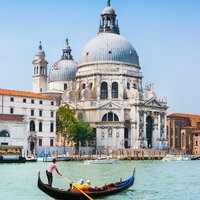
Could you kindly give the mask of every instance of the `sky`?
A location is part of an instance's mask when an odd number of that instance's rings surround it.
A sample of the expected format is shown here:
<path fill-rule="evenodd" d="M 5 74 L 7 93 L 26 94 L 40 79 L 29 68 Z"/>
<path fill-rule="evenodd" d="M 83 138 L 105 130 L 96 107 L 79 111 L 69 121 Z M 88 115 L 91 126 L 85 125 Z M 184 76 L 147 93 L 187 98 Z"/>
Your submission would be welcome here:
<path fill-rule="evenodd" d="M 181 113 L 200 114 L 200 108 L 199 104 L 200 96 L 199 86 L 200 74 L 200 0 L 111 0 L 111 5 L 115 10 L 119 24 L 121 35 L 129 40 L 139 55 L 141 70 L 143 77 L 143 85 L 148 82 L 153 84 L 155 93 L 158 98 L 167 98 L 168 106 L 168 114 L 175 113 Z M 74 59 L 78 61 L 82 50 L 85 44 L 91 39 L 97 35 L 101 11 L 107 5 L 107 0 L 19 0 L 0 0 L 0 88 L 27 91 L 32 91 L 32 62 L 39 45 L 39 41 L 42 41 L 42 47 L 45 52 L 49 70 L 54 63 L 60 59 L 66 38 L 68 37 Z"/>

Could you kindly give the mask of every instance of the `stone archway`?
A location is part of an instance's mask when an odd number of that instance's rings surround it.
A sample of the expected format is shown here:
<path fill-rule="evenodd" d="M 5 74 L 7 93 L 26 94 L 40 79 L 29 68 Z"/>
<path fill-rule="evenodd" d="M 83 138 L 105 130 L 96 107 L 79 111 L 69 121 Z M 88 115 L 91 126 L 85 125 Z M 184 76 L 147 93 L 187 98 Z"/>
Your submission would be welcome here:
<path fill-rule="evenodd" d="M 146 133 L 147 143 L 147 147 L 151 148 L 152 146 L 152 139 L 153 125 L 153 118 L 151 116 L 147 116 L 146 121 Z"/>
<path fill-rule="evenodd" d="M 35 146 L 35 144 L 32 140 L 30 143 L 30 151 L 33 153 Z"/>

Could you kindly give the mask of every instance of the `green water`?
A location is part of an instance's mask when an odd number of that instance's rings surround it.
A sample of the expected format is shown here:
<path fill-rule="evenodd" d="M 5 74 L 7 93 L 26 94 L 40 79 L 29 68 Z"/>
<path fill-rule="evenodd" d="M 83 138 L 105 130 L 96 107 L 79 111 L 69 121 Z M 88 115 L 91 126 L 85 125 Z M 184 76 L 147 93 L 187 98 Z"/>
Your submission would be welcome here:
<path fill-rule="evenodd" d="M 57 162 L 57 166 L 62 174 L 75 182 L 82 178 L 86 180 L 89 179 L 93 186 L 118 181 L 119 178 L 126 179 L 130 177 L 135 166 L 136 170 L 136 177 L 135 184 L 128 190 L 116 195 L 104 198 L 102 199 L 111 200 L 129 200 L 127 199 L 139 200 L 196 200 L 200 199 L 200 161 L 174 161 L 170 162 L 156 161 L 120 161 L 119 164 L 91 165 L 86 165 L 82 162 Z M 44 182 L 46 182 L 45 170 L 49 163 L 36 162 L 38 163 L 12 164 L 0 164 L 0 200 L 50 200 L 52 199 L 37 188 L 37 172 L 41 170 L 41 177 Z M 54 172 L 54 177 L 53 186 L 61 188 L 67 188 L 69 184 Z"/>

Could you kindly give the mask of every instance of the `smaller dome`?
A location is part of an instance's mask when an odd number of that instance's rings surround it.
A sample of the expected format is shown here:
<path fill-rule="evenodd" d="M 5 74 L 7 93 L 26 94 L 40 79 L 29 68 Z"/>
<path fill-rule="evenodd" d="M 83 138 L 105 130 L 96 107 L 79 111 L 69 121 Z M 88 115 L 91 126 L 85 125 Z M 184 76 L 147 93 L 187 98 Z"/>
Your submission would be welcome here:
<path fill-rule="evenodd" d="M 77 67 L 78 69 L 78 64 L 77 62 L 73 60 L 73 58 L 71 54 L 71 49 L 69 45 L 69 41 L 67 38 L 65 41 L 65 45 L 63 50 L 63 54 L 60 60 L 55 63 L 52 67 L 50 71 L 49 80 L 49 82 L 60 81 L 67 81 L 72 79 L 76 75 Z"/>
<path fill-rule="evenodd" d="M 107 14 L 111 14 L 115 15 L 115 12 L 113 8 L 109 6 L 108 6 L 104 8 L 102 12 L 102 15 Z"/>
<path fill-rule="evenodd" d="M 41 60 L 45 58 L 45 53 L 43 49 L 42 50 L 41 40 L 39 46 L 39 47 L 35 54 L 35 60 Z"/>
<path fill-rule="evenodd" d="M 44 51 L 39 49 L 36 53 L 35 55 L 38 56 L 45 56 L 45 52 Z"/>
<path fill-rule="evenodd" d="M 72 79 L 75 75 L 77 70 L 78 64 L 76 61 L 72 60 L 66 60 L 60 59 L 62 60 L 57 61 L 52 67 L 50 71 L 49 78 L 49 82 L 60 81 L 67 81 Z"/>

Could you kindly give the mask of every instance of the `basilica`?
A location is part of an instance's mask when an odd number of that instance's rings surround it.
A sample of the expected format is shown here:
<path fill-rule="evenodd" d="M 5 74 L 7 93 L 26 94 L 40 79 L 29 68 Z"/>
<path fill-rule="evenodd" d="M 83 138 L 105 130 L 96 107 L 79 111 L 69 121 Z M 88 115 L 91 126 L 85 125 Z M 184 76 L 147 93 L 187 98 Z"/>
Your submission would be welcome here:
<path fill-rule="evenodd" d="M 95 145 L 96 149 L 111 149 L 115 150 L 121 148 L 146 148 L 163 149 L 167 147 L 166 128 L 167 103 L 166 98 L 158 99 L 154 92 L 152 84 L 143 84 L 143 77 L 138 55 L 131 43 L 127 39 L 120 35 L 120 29 L 117 18 L 117 14 L 108 1 L 100 16 L 100 21 L 98 34 L 87 43 L 80 54 L 79 62 L 73 59 L 72 52 L 68 39 L 66 39 L 64 49 L 63 47 L 61 58 L 53 64 L 48 73 L 47 67 L 48 63 L 45 57 L 45 53 L 40 42 L 40 44 L 33 61 L 33 74 L 32 78 L 33 82 L 33 93 L 40 93 L 56 97 L 59 105 L 65 105 L 75 110 L 78 118 L 90 123 L 95 135 Z"/>

